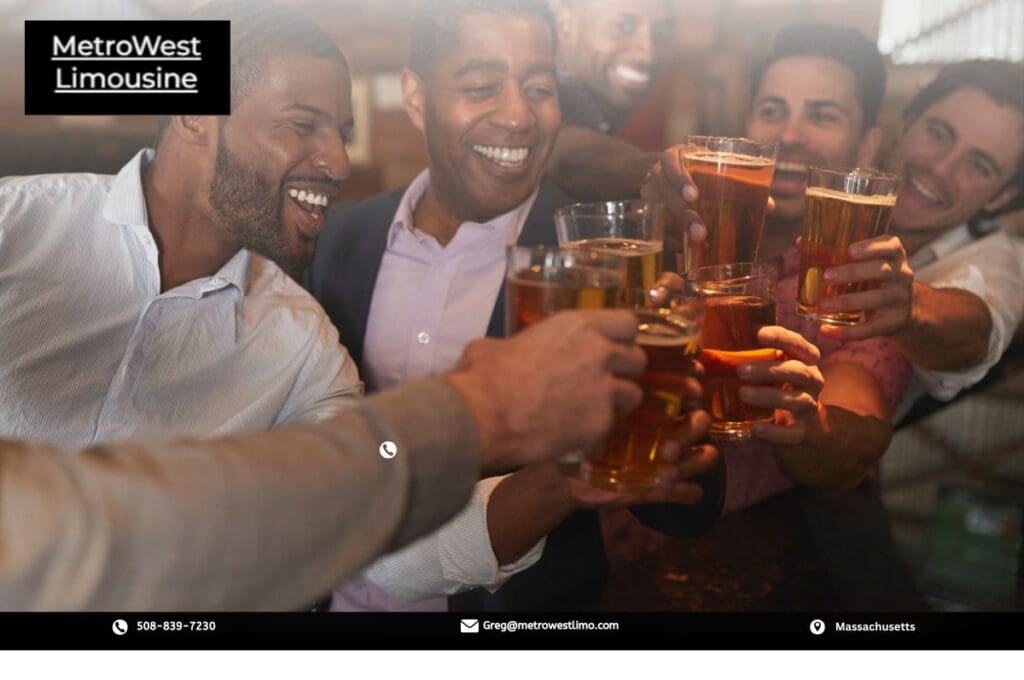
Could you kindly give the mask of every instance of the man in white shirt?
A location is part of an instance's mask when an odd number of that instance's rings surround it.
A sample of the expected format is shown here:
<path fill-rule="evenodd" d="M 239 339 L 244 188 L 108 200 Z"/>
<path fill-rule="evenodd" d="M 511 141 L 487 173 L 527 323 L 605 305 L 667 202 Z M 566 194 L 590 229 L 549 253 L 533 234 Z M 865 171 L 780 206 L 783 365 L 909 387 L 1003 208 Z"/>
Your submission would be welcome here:
<path fill-rule="evenodd" d="M 356 369 L 321 307 L 281 270 L 299 270 L 311 259 L 315 238 L 323 222 L 323 211 L 350 170 L 343 142 L 352 124 L 348 68 L 337 46 L 313 22 L 296 12 L 264 3 L 217 2 L 200 9 L 192 19 L 232 19 L 232 113 L 228 117 L 184 115 L 165 120 L 156 150 L 143 150 L 115 176 L 80 174 L 6 178 L 0 181 L 0 371 L 0 436 L 81 446 L 128 438 L 151 440 L 265 429 L 288 421 L 321 419 L 337 412 L 362 392 Z"/>
<path fill-rule="evenodd" d="M 402 73 L 405 110 L 426 141 L 430 166 L 409 187 L 342 208 L 331 215 L 305 283 L 331 314 L 374 390 L 450 369 L 468 342 L 485 334 L 500 334 L 506 246 L 515 243 L 556 242 L 551 213 L 559 202 L 568 202 L 552 187 L 540 184 L 544 166 L 559 131 L 560 119 L 553 50 L 553 22 L 544 0 L 426 2 L 413 25 L 411 67 Z M 482 585 L 492 591 L 539 560 L 548 534 L 557 528 L 583 567 L 544 571 L 569 577 L 570 586 L 553 576 L 544 584 L 550 597 L 563 597 L 591 586 L 603 563 L 596 517 L 575 512 L 582 508 L 670 499 L 695 505 L 702 497 L 698 486 L 685 481 L 647 497 L 588 492 L 568 484 L 552 463 L 479 482 L 468 509 L 434 535 L 371 566 L 363 580 L 347 583 L 335 593 L 335 610 L 407 609 L 445 610 L 446 600 L 438 597 Z M 717 453 L 709 446 L 686 455 L 677 472 L 684 480 L 713 466 Z M 706 414 L 698 414 L 679 438 L 692 444 L 706 429 Z M 562 560 L 558 551 L 544 559 Z M 553 604 L 539 595 L 532 601 Z"/>
<path fill-rule="evenodd" d="M 1024 67 L 1006 62 L 979 60 L 950 65 L 918 93 L 904 111 L 904 133 L 885 166 L 903 178 L 892 220 L 891 235 L 851 245 L 851 256 L 860 262 L 825 272 L 837 282 L 880 281 L 874 289 L 833 300 L 830 308 L 836 311 L 861 309 L 872 310 L 868 323 L 827 331 L 841 340 L 890 334 L 914 366 L 915 378 L 896 417 L 901 418 L 924 391 L 944 401 L 981 380 L 1006 351 L 1024 315 L 1024 271 L 1013 237 L 1001 230 L 987 233 L 983 222 L 1000 213 L 1020 194 L 1024 180 Z"/>

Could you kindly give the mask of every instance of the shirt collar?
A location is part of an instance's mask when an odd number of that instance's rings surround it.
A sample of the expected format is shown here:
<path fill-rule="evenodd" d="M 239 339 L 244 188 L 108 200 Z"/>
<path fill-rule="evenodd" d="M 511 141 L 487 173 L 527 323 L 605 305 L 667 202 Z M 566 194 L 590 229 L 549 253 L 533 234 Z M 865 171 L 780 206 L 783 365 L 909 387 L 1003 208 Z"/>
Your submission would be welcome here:
<path fill-rule="evenodd" d="M 154 149 L 146 148 L 138 152 L 119 172 L 115 177 L 103 206 L 102 215 L 108 221 L 115 224 L 148 229 L 148 216 L 142 184 L 142 168 L 154 158 Z"/>
<path fill-rule="evenodd" d="M 155 151 L 150 148 L 143 148 L 119 172 L 114 179 L 102 210 L 103 217 L 109 222 L 129 227 L 137 234 L 144 233 L 149 235 L 148 214 L 142 182 L 142 172 L 146 165 L 154 159 Z M 251 252 L 242 248 L 211 277 L 194 281 L 195 287 L 185 284 L 190 294 L 197 298 L 207 293 L 233 285 L 244 295 L 246 293 Z"/>
<path fill-rule="evenodd" d="M 403 195 L 391 225 L 386 246 L 391 249 L 402 228 L 406 230 L 418 239 L 430 238 L 414 228 L 414 210 L 430 183 L 430 168 L 423 170 L 410 184 Z M 528 198 L 511 210 L 484 223 L 473 223 L 467 222 L 462 224 L 473 224 L 506 230 L 506 245 L 512 245 L 516 242 L 539 192 L 539 185 Z"/>
<path fill-rule="evenodd" d="M 972 236 L 966 223 L 949 231 L 932 241 L 927 245 L 921 248 L 910 257 L 908 262 L 911 268 L 918 268 L 944 257 L 972 240 Z"/>

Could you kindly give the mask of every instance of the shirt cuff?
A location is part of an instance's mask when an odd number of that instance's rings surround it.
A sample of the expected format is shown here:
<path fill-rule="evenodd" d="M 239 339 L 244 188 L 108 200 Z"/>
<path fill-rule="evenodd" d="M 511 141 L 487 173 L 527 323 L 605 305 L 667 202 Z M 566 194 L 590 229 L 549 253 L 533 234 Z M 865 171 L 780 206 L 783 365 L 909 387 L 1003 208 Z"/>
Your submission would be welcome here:
<path fill-rule="evenodd" d="M 492 493 L 505 476 L 482 479 L 476 486 L 468 507 L 439 531 L 439 554 L 443 573 L 447 580 L 475 587 L 483 587 L 492 592 L 498 590 L 511 576 L 534 565 L 542 554 L 545 542 L 543 538 L 520 558 L 514 562 L 503 566 L 499 565 L 491 544 L 487 521 L 487 510 Z"/>

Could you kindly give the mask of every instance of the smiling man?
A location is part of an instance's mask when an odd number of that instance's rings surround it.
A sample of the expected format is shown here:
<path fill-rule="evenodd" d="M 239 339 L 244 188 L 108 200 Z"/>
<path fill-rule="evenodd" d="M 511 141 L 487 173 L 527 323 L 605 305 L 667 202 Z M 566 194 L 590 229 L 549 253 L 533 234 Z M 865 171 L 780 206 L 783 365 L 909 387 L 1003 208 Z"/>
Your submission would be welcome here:
<path fill-rule="evenodd" d="M 776 143 L 778 147 L 777 165 L 771 188 L 776 209 L 767 217 L 760 249 L 761 259 L 774 256 L 791 247 L 802 228 L 808 165 L 838 168 L 872 165 L 882 136 L 876 122 L 885 90 L 886 76 L 884 62 L 875 45 L 855 29 L 823 24 L 794 24 L 779 32 L 770 55 L 755 68 L 752 80 L 753 103 L 746 124 L 746 135 L 760 141 Z"/>
<path fill-rule="evenodd" d="M 1021 293 L 1024 288 L 1024 266 L 1011 237 L 999 229 L 993 231 L 986 223 L 1018 199 L 1024 182 L 1024 69 L 1015 64 L 992 60 L 974 60 L 947 66 L 913 98 L 904 111 L 904 131 L 885 166 L 903 179 L 892 217 L 891 235 L 851 245 L 851 256 L 858 262 L 826 272 L 838 282 L 871 282 L 871 290 L 832 301 L 835 309 L 869 309 L 869 322 L 829 332 L 839 339 L 891 335 L 914 365 L 915 378 L 898 414 L 902 416 L 923 392 L 945 401 L 982 379 L 1004 354 L 1024 316 Z"/>
<path fill-rule="evenodd" d="M 331 212 L 305 283 L 331 315 L 373 391 L 450 369 L 472 338 L 504 335 L 504 280 L 507 245 L 557 244 L 552 211 L 569 200 L 541 177 L 559 131 L 560 115 L 554 56 L 554 20 L 544 0 L 434 0 L 423 5 L 413 24 L 410 67 L 401 74 L 405 109 L 426 143 L 429 166 L 407 187 Z M 690 448 L 707 428 L 707 415 L 695 411 L 677 434 L 683 453 L 677 464 L 678 482 L 645 496 L 597 492 L 573 483 L 553 464 L 531 465 L 513 474 L 481 480 L 467 509 L 434 535 L 373 565 L 362 578 L 336 590 L 333 607 L 342 610 L 446 609 L 444 596 L 483 586 L 497 595 L 478 590 L 461 595 L 451 604 L 466 609 L 543 609 L 593 605 L 607 567 L 596 513 L 580 511 L 657 500 L 696 506 L 702 499 L 701 487 L 687 480 L 716 464 L 718 454 L 710 445 Z M 717 507 L 700 517 L 713 523 Z"/>
<path fill-rule="evenodd" d="M 281 270 L 302 268 L 310 259 L 326 205 L 350 170 L 343 142 L 352 121 L 347 63 L 337 47 L 316 25 L 296 12 L 260 2 L 217 2 L 200 9 L 191 18 L 232 20 L 232 111 L 230 116 L 177 116 L 163 121 L 156 150 L 142 150 L 115 176 L 72 174 L 0 179 L 0 290 L 0 435 L 83 447 L 130 437 L 141 440 L 207 436 L 268 427 L 295 420 L 320 420 L 340 410 L 362 391 L 355 366 L 338 342 L 337 334 L 317 303 Z"/>

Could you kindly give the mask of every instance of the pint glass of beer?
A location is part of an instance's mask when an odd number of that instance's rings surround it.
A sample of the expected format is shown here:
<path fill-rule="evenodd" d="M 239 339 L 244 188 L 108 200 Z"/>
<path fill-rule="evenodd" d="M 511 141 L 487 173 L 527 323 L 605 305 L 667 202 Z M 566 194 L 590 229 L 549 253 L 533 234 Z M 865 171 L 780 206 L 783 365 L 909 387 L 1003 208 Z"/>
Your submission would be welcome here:
<path fill-rule="evenodd" d="M 626 302 L 641 304 L 643 299 L 632 300 L 633 293 L 649 290 L 662 271 L 662 259 L 666 211 L 663 205 L 646 203 L 642 201 L 620 201 L 577 204 L 558 209 L 554 214 L 559 243 L 563 247 L 581 248 L 604 254 L 614 255 L 623 258 L 626 264 Z"/>
<path fill-rule="evenodd" d="M 638 382 L 643 391 L 643 399 L 639 407 L 614 425 L 604 444 L 587 454 L 581 468 L 581 477 L 593 486 L 618 491 L 644 491 L 657 485 L 661 468 L 657 451 L 695 405 L 689 404 L 684 382 L 688 376 L 695 376 L 695 363 L 704 314 L 704 304 L 700 299 L 676 294 L 659 304 L 648 303 L 636 306 L 638 326 L 637 342 L 647 355 L 648 365 Z M 633 299 L 648 300 L 649 287 L 634 290 Z"/>
<path fill-rule="evenodd" d="M 624 258 L 582 249 L 567 249 L 543 246 L 529 247 L 511 246 L 508 251 L 508 266 L 506 276 L 506 331 L 508 336 L 561 310 L 572 309 L 597 309 L 621 307 L 624 299 L 625 263 Z"/>
<path fill-rule="evenodd" d="M 864 312 L 825 313 L 818 308 L 823 299 L 866 290 L 867 284 L 827 284 L 822 276 L 827 268 L 851 262 L 847 249 L 852 243 L 887 233 L 892 211 L 897 195 L 899 181 L 896 176 L 866 169 L 836 170 L 813 167 L 808 172 L 803 234 L 800 246 L 801 258 L 797 308 L 797 315 L 828 325 L 853 325 L 864 321 Z"/>
<path fill-rule="evenodd" d="M 532 247 L 510 246 L 508 250 L 505 295 L 506 335 L 511 335 L 561 310 L 576 309 L 599 309 L 621 307 L 624 302 L 624 288 L 626 264 L 624 258 L 583 249 L 538 246 Z M 576 473 L 583 453 L 577 450 L 558 459 L 567 473 Z"/>
<path fill-rule="evenodd" d="M 771 184 L 775 168 L 776 148 L 774 144 L 766 144 L 747 139 L 698 136 L 688 136 L 682 161 L 700 193 L 694 207 L 708 230 L 705 242 L 695 242 L 687 237 L 686 270 L 704 266 L 756 261 Z"/>
<path fill-rule="evenodd" d="M 745 404 L 739 397 L 740 382 L 735 369 L 745 362 L 777 359 L 776 349 L 761 347 L 756 338 L 759 327 L 776 324 L 775 295 L 776 273 L 773 265 L 757 263 L 741 263 L 706 267 L 689 271 L 685 276 L 688 290 L 698 295 L 705 301 L 706 308 L 699 358 L 704 368 L 703 388 L 704 407 L 713 418 L 708 434 L 718 439 L 743 439 L 751 436 L 751 427 L 754 422 L 771 421 L 774 415 L 772 409 Z"/>

